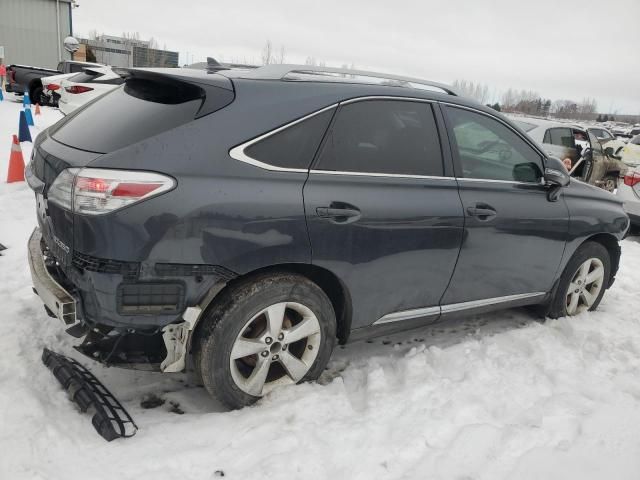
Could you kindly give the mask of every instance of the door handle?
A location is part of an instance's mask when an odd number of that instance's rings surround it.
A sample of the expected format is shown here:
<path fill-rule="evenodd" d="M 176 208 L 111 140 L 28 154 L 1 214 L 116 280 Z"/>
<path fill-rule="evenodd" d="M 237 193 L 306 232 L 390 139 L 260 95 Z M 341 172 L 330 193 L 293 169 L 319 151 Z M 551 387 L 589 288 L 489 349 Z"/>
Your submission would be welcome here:
<path fill-rule="evenodd" d="M 478 217 L 479 220 L 484 221 L 491 219 L 497 215 L 496 209 L 488 205 L 479 203 L 474 206 L 467 207 L 467 212 L 469 216 Z"/>
<path fill-rule="evenodd" d="M 326 207 L 317 207 L 316 210 L 317 215 L 321 218 L 325 218 L 338 223 L 349 223 L 355 221 L 361 217 L 361 211 L 355 207 L 351 206 L 336 206 L 332 204 L 332 206 Z"/>

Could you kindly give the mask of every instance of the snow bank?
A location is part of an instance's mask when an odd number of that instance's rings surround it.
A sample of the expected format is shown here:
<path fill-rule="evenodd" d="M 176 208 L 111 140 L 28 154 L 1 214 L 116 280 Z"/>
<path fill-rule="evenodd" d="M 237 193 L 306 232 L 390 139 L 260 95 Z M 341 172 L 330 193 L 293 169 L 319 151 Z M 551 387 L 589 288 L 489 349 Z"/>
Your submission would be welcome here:
<path fill-rule="evenodd" d="M 538 323 L 520 309 L 445 323 L 409 333 L 339 348 L 320 383 L 281 389 L 243 411 L 226 412 L 186 375 L 163 375 L 102 368 L 74 353 L 72 341 L 58 322 L 47 317 L 31 289 L 26 258 L 26 241 L 35 223 L 33 196 L 25 185 L 0 183 L 0 242 L 10 248 L 0 258 L 0 304 L 4 310 L 0 326 L 0 480 L 212 479 L 221 476 L 236 479 L 287 478 L 324 479 L 448 479 L 452 478 L 501 479 L 637 479 L 640 468 L 640 333 L 640 243 L 632 238 L 623 242 L 623 260 L 616 284 L 605 296 L 599 311 L 575 318 Z M 141 428 L 133 439 L 105 443 L 95 432 L 87 416 L 79 414 L 39 359 L 44 346 L 80 359 L 123 401 Z M 0 104 L 0 179 L 4 179 L 12 134 L 16 130 L 19 105 L 10 99 Z M 165 405 L 147 411 L 139 406 L 143 396 L 153 393 L 165 400 Z M 34 132 L 61 116 L 45 107 Z M 185 413 L 172 413 L 174 403 Z M 23 143 L 26 158 L 31 147 Z"/>

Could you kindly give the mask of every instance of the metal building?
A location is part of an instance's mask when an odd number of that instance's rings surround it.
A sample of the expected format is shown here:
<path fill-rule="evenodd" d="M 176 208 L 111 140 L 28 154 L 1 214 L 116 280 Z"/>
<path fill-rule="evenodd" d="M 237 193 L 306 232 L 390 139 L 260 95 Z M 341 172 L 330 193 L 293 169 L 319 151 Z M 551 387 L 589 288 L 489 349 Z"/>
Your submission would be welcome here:
<path fill-rule="evenodd" d="M 80 39 L 81 44 L 85 46 L 85 57 L 81 59 L 118 67 L 178 67 L 179 52 L 155 48 L 150 41 L 145 41 L 138 38 L 129 38 L 106 35 L 100 35 L 95 38 L 89 39 Z"/>
<path fill-rule="evenodd" d="M 0 0 L 0 58 L 4 49 L 4 64 L 21 64 L 49 68 L 55 68 L 61 59 L 70 59 L 70 54 L 64 50 L 63 41 L 65 37 L 72 35 L 72 10 L 75 0 Z"/>

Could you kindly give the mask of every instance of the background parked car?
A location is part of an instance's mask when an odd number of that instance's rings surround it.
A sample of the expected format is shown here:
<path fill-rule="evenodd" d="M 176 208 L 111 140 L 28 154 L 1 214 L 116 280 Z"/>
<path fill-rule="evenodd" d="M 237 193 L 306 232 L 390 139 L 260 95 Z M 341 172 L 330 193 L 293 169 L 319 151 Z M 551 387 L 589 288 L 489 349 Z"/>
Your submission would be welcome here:
<path fill-rule="evenodd" d="M 626 165 L 635 167 L 640 166 L 640 134 L 633 137 L 623 148 L 620 152 L 621 159 Z"/>
<path fill-rule="evenodd" d="M 624 148 L 622 154 L 623 161 L 630 167 L 627 171 L 622 182 L 618 188 L 617 194 L 624 202 L 624 206 L 625 210 L 629 216 L 632 224 L 636 229 L 640 228 L 640 135 L 636 135 Z"/>
<path fill-rule="evenodd" d="M 611 147 L 616 154 L 625 146 L 626 142 L 620 140 L 609 130 L 603 127 L 585 126 L 584 128 L 589 132 L 596 136 L 596 137 L 604 147 Z"/>
<path fill-rule="evenodd" d="M 103 66 L 99 67 L 85 68 L 83 72 L 74 75 L 68 78 L 64 78 L 60 83 L 60 97 L 58 104 L 60 111 L 65 114 L 68 114 L 92 100 L 111 91 L 116 88 L 124 82 L 123 78 L 109 66 Z"/>
<path fill-rule="evenodd" d="M 42 105 L 46 105 L 47 98 L 42 98 L 43 89 L 41 79 L 47 77 L 60 74 L 81 72 L 83 68 L 90 66 L 97 67 L 102 66 L 99 64 L 86 62 L 70 61 L 65 60 L 59 63 L 56 70 L 46 69 L 38 67 L 19 65 L 10 65 L 7 71 L 7 81 L 6 90 L 20 95 L 28 93 L 32 103 L 39 103 Z"/>
<path fill-rule="evenodd" d="M 67 73 L 48 77 L 44 77 L 41 79 L 42 85 L 42 93 L 41 97 L 42 101 L 41 105 L 46 105 L 54 107 L 58 107 L 58 102 L 60 98 L 61 80 L 77 75 L 77 73 Z"/>
<path fill-rule="evenodd" d="M 617 188 L 621 172 L 626 171 L 626 166 L 618 159 L 613 157 L 613 150 L 605 152 L 603 145 L 592 131 L 572 124 L 528 117 L 513 117 L 514 121 L 532 138 L 539 143 L 548 154 L 563 159 L 569 157 L 572 161 L 571 175 L 588 183 L 612 192 Z"/>

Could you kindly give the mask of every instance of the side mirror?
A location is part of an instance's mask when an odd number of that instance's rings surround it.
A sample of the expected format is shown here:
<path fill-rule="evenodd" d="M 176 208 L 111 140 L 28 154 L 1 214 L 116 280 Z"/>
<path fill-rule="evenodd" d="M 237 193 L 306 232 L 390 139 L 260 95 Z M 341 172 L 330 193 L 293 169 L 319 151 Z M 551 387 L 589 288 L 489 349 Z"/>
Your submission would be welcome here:
<path fill-rule="evenodd" d="M 555 157 L 549 157 L 546 161 L 544 176 L 545 183 L 548 185 L 558 187 L 564 187 L 570 184 L 570 176 L 561 160 Z"/>
<path fill-rule="evenodd" d="M 541 175 L 540 169 L 539 165 L 533 162 L 524 163 L 516 164 L 513 169 L 513 176 L 514 180 L 522 182 L 530 182 L 532 183 L 539 182 Z"/>

